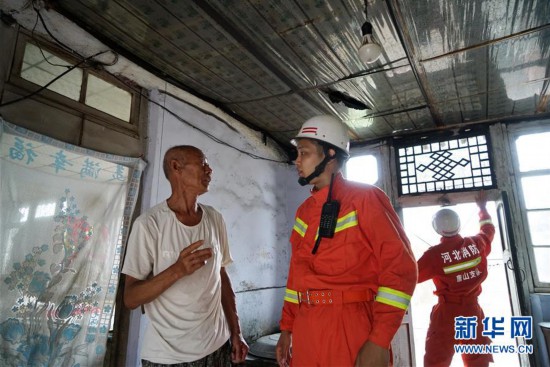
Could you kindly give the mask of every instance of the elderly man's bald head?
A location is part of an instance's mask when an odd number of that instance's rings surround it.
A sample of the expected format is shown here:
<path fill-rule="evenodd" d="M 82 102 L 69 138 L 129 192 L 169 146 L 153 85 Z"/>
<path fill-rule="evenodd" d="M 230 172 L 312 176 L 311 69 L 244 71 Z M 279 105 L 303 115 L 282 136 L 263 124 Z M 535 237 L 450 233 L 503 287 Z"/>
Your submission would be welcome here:
<path fill-rule="evenodd" d="M 202 154 L 201 150 L 193 146 L 187 145 L 179 145 L 181 146 L 176 146 L 169 148 L 166 152 L 164 156 L 163 165 L 163 170 L 166 178 L 169 179 L 170 167 L 170 163 L 172 160 L 176 160 L 184 164 L 187 156 L 192 153 L 198 153 Z"/>

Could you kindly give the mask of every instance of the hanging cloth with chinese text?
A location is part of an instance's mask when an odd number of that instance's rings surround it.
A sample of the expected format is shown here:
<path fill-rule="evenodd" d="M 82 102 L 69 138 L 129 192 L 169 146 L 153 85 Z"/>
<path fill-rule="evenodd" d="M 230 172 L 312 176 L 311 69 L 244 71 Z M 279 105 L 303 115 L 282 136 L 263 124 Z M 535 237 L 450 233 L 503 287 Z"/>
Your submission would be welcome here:
<path fill-rule="evenodd" d="M 131 158 L 95 152 L 55 140 L 9 123 L 0 118 L 0 352 L 0 366 L 102 366 L 105 353 L 105 348 L 118 284 L 120 267 L 130 219 L 134 209 L 144 162 L 138 158 Z"/>

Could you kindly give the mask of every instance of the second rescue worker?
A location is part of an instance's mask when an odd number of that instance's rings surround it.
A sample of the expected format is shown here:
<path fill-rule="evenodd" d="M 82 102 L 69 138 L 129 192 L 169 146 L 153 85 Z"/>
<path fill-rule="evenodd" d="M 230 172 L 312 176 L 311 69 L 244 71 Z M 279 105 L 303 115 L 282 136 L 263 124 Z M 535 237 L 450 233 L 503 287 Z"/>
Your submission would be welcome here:
<path fill-rule="evenodd" d="M 430 317 L 430 323 L 427 333 L 424 360 L 424 367 L 440 367 L 450 365 L 454 355 L 454 344 L 490 344 L 492 340 L 482 334 L 482 321 L 485 315 L 477 300 L 482 290 L 481 284 L 488 277 L 488 263 L 487 258 L 491 251 L 491 243 L 494 237 L 495 229 L 490 216 L 486 208 L 487 200 L 485 191 L 479 191 L 476 196 L 476 202 L 479 208 L 480 230 L 476 236 L 462 237 L 460 233 L 460 218 L 456 212 L 447 208 L 439 210 L 434 216 L 432 223 L 435 231 L 442 236 L 439 244 L 432 247 L 424 253 L 418 261 L 419 274 L 418 279 L 419 283 L 432 279 L 436 289 L 433 293 L 438 296 L 438 303 L 433 307 Z M 474 338 L 466 340 L 455 340 L 455 318 L 476 316 L 478 321 L 476 334 Z M 493 359 L 491 354 L 461 354 L 464 366 L 487 367 Z"/>
<path fill-rule="evenodd" d="M 346 181 L 340 172 L 349 155 L 349 140 L 343 123 L 331 116 L 317 116 L 306 121 L 293 141 L 298 151 L 296 162 L 300 185 L 312 184 L 311 196 L 298 208 L 291 237 L 292 252 L 280 327 L 281 334 L 276 350 L 279 366 L 387 366 L 390 360 L 389 349 L 391 341 L 399 328 L 415 287 L 417 276 L 417 267 L 408 239 L 388 198 L 381 190 L 374 186 Z"/>

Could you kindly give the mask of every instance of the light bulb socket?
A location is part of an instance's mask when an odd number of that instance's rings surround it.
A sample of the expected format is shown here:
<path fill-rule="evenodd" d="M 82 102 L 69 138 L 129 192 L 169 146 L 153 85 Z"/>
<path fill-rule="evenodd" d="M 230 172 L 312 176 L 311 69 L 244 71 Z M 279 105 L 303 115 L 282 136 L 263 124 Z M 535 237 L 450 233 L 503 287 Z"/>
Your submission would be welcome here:
<path fill-rule="evenodd" d="M 371 23 L 367 21 L 368 22 L 363 23 L 362 28 L 361 26 L 362 35 L 363 37 L 367 35 L 372 35 L 373 27 Z"/>

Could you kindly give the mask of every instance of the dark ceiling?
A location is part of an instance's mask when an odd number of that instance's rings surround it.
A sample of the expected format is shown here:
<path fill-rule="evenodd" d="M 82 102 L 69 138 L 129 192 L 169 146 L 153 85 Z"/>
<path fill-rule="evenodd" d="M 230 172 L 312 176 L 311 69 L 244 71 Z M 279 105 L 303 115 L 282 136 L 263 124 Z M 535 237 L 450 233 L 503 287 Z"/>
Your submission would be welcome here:
<path fill-rule="evenodd" d="M 213 103 L 236 116 L 242 121 L 263 131 L 285 146 L 306 119 L 317 114 L 334 114 L 346 122 L 354 144 L 392 136 L 401 136 L 443 127 L 495 121 L 512 117 L 529 118 L 547 112 L 549 107 L 550 51 L 550 0 L 369 0 L 366 14 L 374 29 L 374 38 L 383 48 L 382 58 L 371 64 L 361 63 L 357 51 L 361 41 L 361 26 L 365 20 L 365 3 L 361 0 L 193 0 L 52 0 L 55 9 L 131 60 L 173 83 Z M 368 109 L 357 109 L 357 104 L 364 104 Z"/>

